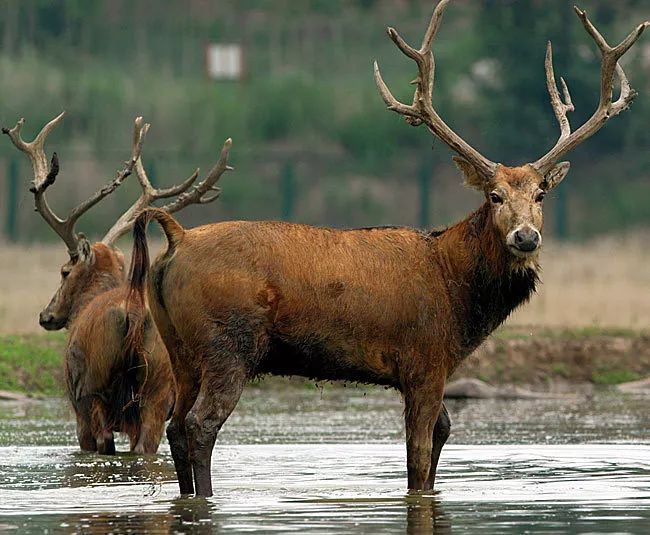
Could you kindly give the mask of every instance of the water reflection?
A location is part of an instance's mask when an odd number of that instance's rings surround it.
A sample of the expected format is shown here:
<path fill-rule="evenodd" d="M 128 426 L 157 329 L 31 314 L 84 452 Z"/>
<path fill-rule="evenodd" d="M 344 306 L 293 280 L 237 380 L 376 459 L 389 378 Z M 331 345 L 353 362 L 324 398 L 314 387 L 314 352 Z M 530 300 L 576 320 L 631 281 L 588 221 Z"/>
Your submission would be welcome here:
<path fill-rule="evenodd" d="M 439 501 L 433 497 L 419 497 L 412 499 L 407 499 L 407 514 L 406 531 L 407 535 L 415 535 L 446 534 L 451 533 L 451 519 L 449 515 L 445 514 L 444 509 Z"/>

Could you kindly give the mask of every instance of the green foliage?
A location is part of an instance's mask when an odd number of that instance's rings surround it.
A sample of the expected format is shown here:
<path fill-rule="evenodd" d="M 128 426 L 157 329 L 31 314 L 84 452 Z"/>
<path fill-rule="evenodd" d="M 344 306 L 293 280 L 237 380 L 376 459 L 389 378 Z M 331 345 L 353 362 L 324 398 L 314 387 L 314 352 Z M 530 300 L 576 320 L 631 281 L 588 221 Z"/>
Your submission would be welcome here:
<path fill-rule="evenodd" d="M 160 0 L 154 9 L 146 2 L 6 0 L 5 23 L 0 25 L 0 92 L 0 121 L 4 127 L 26 116 L 25 138 L 64 108 L 69 114 L 47 145 L 61 155 L 62 173 L 49 198 L 63 211 L 109 178 L 128 154 L 132 119 L 140 114 L 153 124 L 144 151 L 147 164 L 154 163 L 163 186 L 184 177 L 197 165 L 210 166 L 225 137 L 234 138 L 233 162 L 238 171 L 223 194 L 229 205 L 219 209 L 232 217 L 255 218 L 280 214 L 279 171 L 287 160 L 303 161 L 297 183 L 335 174 L 342 185 L 361 175 L 369 181 L 416 182 L 421 160 L 430 157 L 433 140 L 424 127 L 412 128 L 383 105 L 372 80 L 371 59 L 378 58 L 388 84 L 400 100 L 411 101 L 414 63 L 397 51 L 383 31 L 387 24 L 395 25 L 413 45 L 421 40 L 431 8 L 427 2 L 386 0 L 274 0 L 186 4 L 177 0 Z M 561 0 L 485 1 L 450 5 L 435 45 L 437 67 L 433 102 L 444 120 L 489 158 L 512 165 L 538 157 L 555 142 L 558 131 L 546 93 L 543 64 L 546 40 L 553 39 L 556 75 L 566 77 L 577 109 L 569 118 L 576 128 L 595 108 L 599 84 L 599 59 L 594 46 L 567 3 Z M 650 135 L 650 84 L 635 48 L 625 65 L 633 86 L 641 92 L 631 111 L 623 114 L 575 152 L 570 180 L 570 233 L 577 236 L 650 223 L 648 171 Z M 378 202 L 344 187 L 334 197 L 321 187 L 324 209 L 307 217 L 313 223 L 342 224 L 354 210 L 385 221 L 403 222 L 404 207 Z M 215 83 L 205 78 L 202 49 L 208 41 L 239 42 L 245 45 L 246 78 L 240 82 Z M 589 14 L 611 42 L 619 41 L 644 15 L 642 2 L 593 0 Z M 124 191 L 101 204 L 84 222 L 84 230 L 92 234 L 105 230 L 134 193 L 134 187 L 125 184 Z M 26 188 L 20 202 L 21 239 L 49 237 L 50 232 L 31 215 Z M 453 217 L 467 208 L 443 197 L 434 182 L 431 193 L 438 207 L 454 206 Z M 434 151 L 436 174 L 448 163 L 447 149 Z M 14 149 L 6 142 L 0 144 L 0 170 Z M 23 175 L 29 176 L 28 164 L 22 158 Z M 645 34 L 636 49 L 648 43 Z"/>

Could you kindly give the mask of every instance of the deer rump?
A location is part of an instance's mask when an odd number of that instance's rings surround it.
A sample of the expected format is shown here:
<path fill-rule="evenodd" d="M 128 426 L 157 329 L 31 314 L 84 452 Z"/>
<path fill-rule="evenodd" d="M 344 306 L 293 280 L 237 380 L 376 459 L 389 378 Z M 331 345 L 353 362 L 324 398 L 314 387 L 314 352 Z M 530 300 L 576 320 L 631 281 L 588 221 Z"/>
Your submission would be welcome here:
<path fill-rule="evenodd" d="M 141 409 L 145 404 L 150 409 L 158 407 L 156 412 L 163 411 L 162 417 L 169 417 L 173 404 L 173 391 L 170 386 L 168 357 L 155 329 L 148 310 L 142 307 L 127 314 L 125 307 L 128 289 L 121 287 L 99 295 L 82 310 L 82 318 L 71 328 L 70 344 L 66 352 L 65 364 L 66 384 L 68 396 L 77 416 L 79 441 L 83 450 L 114 454 L 112 432 L 122 432 L 128 434 L 133 450 L 140 439 L 143 426 L 151 427 L 150 414 L 145 415 Z M 145 453 L 155 453 L 158 437 L 153 436 L 142 448 Z M 141 329 L 143 338 L 136 346 L 130 334 L 136 324 Z"/>

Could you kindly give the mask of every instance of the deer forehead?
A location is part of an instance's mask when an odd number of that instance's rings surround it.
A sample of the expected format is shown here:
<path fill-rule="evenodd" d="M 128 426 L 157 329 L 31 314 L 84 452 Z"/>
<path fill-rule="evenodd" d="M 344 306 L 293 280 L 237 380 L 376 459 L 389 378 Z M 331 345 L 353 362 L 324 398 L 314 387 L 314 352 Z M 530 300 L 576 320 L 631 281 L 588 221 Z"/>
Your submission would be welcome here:
<path fill-rule="evenodd" d="M 493 180 L 493 184 L 495 188 L 502 189 L 514 195 L 521 194 L 526 194 L 538 190 L 543 179 L 540 173 L 531 166 L 526 164 L 526 166 L 516 167 L 499 166 L 495 173 Z"/>

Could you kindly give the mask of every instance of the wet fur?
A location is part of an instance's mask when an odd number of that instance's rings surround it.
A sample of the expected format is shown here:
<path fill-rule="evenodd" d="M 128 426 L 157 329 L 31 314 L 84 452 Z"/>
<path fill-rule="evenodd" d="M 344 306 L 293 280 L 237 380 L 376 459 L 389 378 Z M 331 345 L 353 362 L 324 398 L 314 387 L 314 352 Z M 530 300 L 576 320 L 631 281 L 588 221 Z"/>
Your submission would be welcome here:
<path fill-rule="evenodd" d="M 67 394 L 76 414 L 78 439 L 81 449 L 114 455 L 113 432 L 123 432 L 129 436 L 132 451 L 143 453 L 156 453 L 161 438 L 165 420 L 169 415 L 174 396 L 173 379 L 169 357 L 144 303 L 133 303 L 127 314 L 126 305 L 128 288 L 124 283 L 124 273 L 118 267 L 112 251 L 102 244 L 94 244 L 94 263 L 86 279 L 83 291 L 71 313 L 68 342 L 65 355 L 65 373 Z M 130 336 L 135 326 L 142 334 L 137 340 Z"/>

